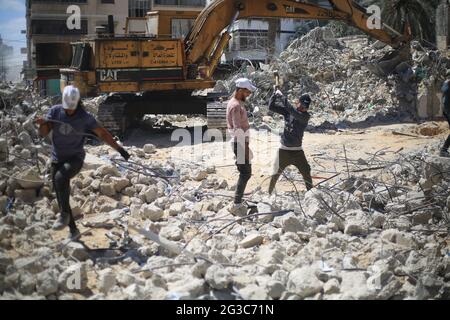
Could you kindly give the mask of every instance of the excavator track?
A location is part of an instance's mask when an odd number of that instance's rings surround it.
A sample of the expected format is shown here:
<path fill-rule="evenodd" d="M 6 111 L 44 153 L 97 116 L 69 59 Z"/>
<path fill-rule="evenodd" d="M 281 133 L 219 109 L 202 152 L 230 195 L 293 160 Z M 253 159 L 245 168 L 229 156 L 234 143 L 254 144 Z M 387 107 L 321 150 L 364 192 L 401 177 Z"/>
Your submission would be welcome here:
<path fill-rule="evenodd" d="M 226 131 L 227 125 L 226 116 L 227 104 L 222 102 L 214 102 L 216 103 L 212 103 L 208 104 L 207 109 L 207 125 L 209 130 L 216 129 L 220 130 L 220 131 L 224 132 Z"/>
<path fill-rule="evenodd" d="M 98 109 L 97 117 L 102 126 L 106 129 L 112 134 L 116 136 L 123 136 L 127 127 L 128 120 L 125 113 L 127 104 L 126 102 L 110 102 L 106 101 L 100 105 Z"/>

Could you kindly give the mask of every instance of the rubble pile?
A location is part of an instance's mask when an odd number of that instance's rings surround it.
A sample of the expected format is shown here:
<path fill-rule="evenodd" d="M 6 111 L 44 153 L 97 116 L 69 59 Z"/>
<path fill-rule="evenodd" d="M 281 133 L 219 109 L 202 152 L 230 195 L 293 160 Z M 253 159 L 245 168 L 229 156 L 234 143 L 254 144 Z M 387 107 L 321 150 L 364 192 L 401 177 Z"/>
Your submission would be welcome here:
<path fill-rule="evenodd" d="M 14 156 L 28 147 L 18 140 L 8 148 L 13 151 L 2 165 L 0 184 L 0 205 L 3 215 L 0 219 L 0 293 L 2 299 L 328 299 L 448 299 L 450 295 L 450 244 L 448 240 L 450 201 L 450 168 L 447 159 L 432 156 L 437 146 L 411 154 L 399 154 L 397 161 L 384 161 L 384 150 L 366 159 L 336 158 L 336 163 L 346 163 L 346 168 L 337 177 L 304 194 L 298 194 L 294 191 L 271 196 L 259 189 L 247 196 L 257 208 L 245 219 L 239 219 L 229 214 L 226 207 L 231 198 L 233 187 L 217 176 L 215 168 L 176 159 L 162 162 L 153 159 L 157 151 L 153 145 L 129 148 L 133 160 L 128 163 L 121 161 L 113 151 L 105 146 L 89 147 L 84 170 L 72 180 L 72 207 L 83 235 L 81 242 L 56 239 L 51 227 L 58 211 L 45 165 L 38 169 L 30 164 L 18 167 Z M 90 234 L 97 234 L 97 242 L 82 242 Z M 297 178 L 290 172 L 287 179 Z"/>
<path fill-rule="evenodd" d="M 427 81 L 434 81 L 441 76 L 445 76 L 446 68 L 450 68 L 448 61 L 437 53 L 428 51 L 416 43 L 412 43 L 412 60 L 404 62 L 393 60 L 392 69 L 384 73 L 385 69 L 380 69 L 377 62 L 393 49 L 378 42 L 372 43 L 364 36 L 358 36 L 336 39 L 327 27 L 315 29 L 301 38 L 294 40 L 278 59 L 250 74 L 238 73 L 226 81 L 219 81 L 215 90 L 232 92 L 235 79 L 244 76 L 251 78 L 259 89 L 252 98 L 251 104 L 259 107 L 255 119 L 255 127 L 260 126 L 264 121 L 262 117 L 268 115 L 267 104 L 275 83 L 274 72 L 278 72 L 283 81 L 282 90 L 292 99 L 298 98 L 301 93 L 308 93 L 312 95 L 314 103 L 311 109 L 314 115 L 311 120 L 311 127 L 332 129 L 350 127 L 363 123 L 382 122 L 389 122 L 401 120 L 411 120 L 416 118 L 416 104 L 418 93 L 418 86 Z"/>

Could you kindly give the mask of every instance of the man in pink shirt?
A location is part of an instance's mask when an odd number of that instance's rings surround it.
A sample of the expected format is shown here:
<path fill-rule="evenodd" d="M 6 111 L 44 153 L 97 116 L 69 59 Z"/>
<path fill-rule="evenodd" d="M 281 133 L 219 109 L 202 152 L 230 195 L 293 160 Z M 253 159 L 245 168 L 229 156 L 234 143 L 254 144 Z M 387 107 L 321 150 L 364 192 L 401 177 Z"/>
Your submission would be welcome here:
<path fill-rule="evenodd" d="M 245 100 L 257 89 L 247 78 L 241 78 L 236 81 L 236 90 L 233 96 L 227 106 L 227 126 L 232 138 L 232 145 L 233 151 L 236 157 L 236 165 L 239 172 L 239 177 L 236 188 L 234 202 L 228 209 L 232 214 L 240 216 L 246 215 L 247 209 L 242 203 L 242 199 L 248 182 L 252 173 L 251 163 L 250 162 L 253 155 L 249 147 L 249 125 L 247 113 L 244 104 Z"/>

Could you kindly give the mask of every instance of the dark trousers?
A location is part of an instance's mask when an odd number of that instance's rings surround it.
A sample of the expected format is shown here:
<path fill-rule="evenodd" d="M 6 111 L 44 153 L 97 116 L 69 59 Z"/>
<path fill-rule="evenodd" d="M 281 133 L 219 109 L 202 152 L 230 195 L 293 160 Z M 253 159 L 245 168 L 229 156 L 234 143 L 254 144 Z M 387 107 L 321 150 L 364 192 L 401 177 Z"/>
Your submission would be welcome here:
<path fill-rule="evenodd" d="M 72 231 L 76 227 L 69 201 L 70 197 L 70 181 L 73 177 L 79 173 L 83 165 L 83 160 L 75 157 L 65 161 L 55 163 L 52 163 L 52 175 L 53 185 L 56 195 L 61 214 L 63 215 L 68 214 L 70 217 L 70 221 L 69 226 Z"/>
<path fill-rule="evenodd" d="M 236 165 L 239 172 L 239 177 L 235 192 L 235 196 L 234 201 L 237 204 L 242 203 L 242 199 L 248 182 L 251 177 L 252 173 L 252 168 L 249 159 L 249 150 L 248 143 L 245 144 L 245 147 L 240 144 L 236 142 L 233 142 L 233 151 L 236 157 Z"/>
<path fill-rule="evenodd" d="M 442 150 L 443 150 L 447 151 L 450 147 L 450 135 L 449 135 L 442 148 Z M 450 127 L 450 115 L 447 115 L 445 112 L 444 115 L 446 118 L 449 124 Z"/>
<path fill-rule="evenodd" d="M 282 174 L 286 167 L 293 165 L 297 167 L 304 179 L 307 190 L 313 189 L 313 184 L 311 174 L 311 169 L 306 158 L 305 154 L 303 150 L 295 151 L 291 151 L 279 149 L 278 160 L 278 169 L 276 173 L 272 177 L 270 183 L 269 190 L 269 194 L 272 193 L 279 178 L 281 174 Z"/>

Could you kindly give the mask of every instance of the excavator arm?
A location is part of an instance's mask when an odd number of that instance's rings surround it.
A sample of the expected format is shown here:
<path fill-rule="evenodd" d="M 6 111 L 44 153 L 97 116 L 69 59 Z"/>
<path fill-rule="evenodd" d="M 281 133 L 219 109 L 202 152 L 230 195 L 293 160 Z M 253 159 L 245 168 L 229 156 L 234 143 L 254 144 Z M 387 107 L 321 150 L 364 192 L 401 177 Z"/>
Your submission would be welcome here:
<path fill-rule="evenodd" d="M 370 29 L 367 22 L 370 17 L 363 8 L 351 0 L 328 0 L 331 5 L 331 9 L 321 7 L 317 5 L 293 0 L 216 0 L 201 12 L 185 41 L 187 62 L 191 64 L 207 66 L 208 70 L 206 77 L 210 77 L 216 66 L 230 38 L 231 27 L 236 20 L 254 18 L 285 18 L 318 20 L 340 20 L 361 30 L 372 37 L 385 43 L 397 49 L 410 40 L 408 35 L 402 35 L 382 24 L 382 29 Z M 225 33 L 221 32 L 226 29 Z"/>

